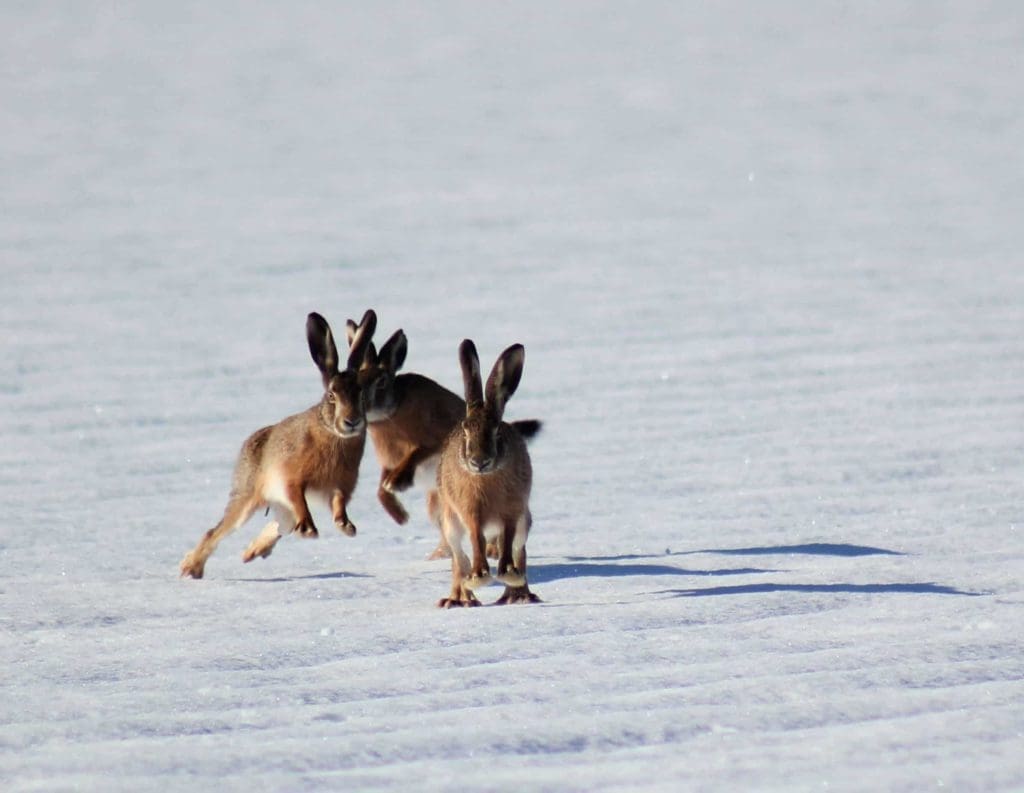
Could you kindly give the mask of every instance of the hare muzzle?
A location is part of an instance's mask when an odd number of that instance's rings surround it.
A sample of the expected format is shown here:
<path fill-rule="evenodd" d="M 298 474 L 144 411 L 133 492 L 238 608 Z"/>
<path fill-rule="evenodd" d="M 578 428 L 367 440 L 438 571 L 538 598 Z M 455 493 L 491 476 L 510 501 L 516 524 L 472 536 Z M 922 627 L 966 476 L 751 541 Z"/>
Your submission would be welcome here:
<path fill-rule="evenodd" d="M 473 458 L 471 457 L 466 459 L 466 465 L 469 471 L 475 474 L 485 474 L 491 471 L 495 468 L 495 460 L 492 458 Z"/>
<path fill-rule="evenodd" d="M 349 419 L 347 418 L 342 420 L 342 427 L 339 433 L 342 437 L 353 437 L 359 435 L 363 430 L 365 426 L 364 420 L 358 418 L 356 419 Z"/>

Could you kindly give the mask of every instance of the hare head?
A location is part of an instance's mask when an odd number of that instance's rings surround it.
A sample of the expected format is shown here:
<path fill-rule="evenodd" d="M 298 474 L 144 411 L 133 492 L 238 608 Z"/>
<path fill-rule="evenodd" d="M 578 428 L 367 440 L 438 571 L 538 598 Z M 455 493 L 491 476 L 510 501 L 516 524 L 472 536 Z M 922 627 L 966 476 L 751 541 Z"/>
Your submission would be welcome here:
<path fill-rule="evenodd" d="M 356 436 L 365 431 L 366 418 L 364 408 L 364 400 L 360 386 L 358 372 L 371 345 L 371 339 L 376 326 L 376 316 L 373 310 L 367 310 L 351 338 L 346 368 L 339 371 L 339 357 L 329 324 L 322 316 L 315 312 L 308 314 L 306 330 L 311 357 L 322 374 L 324 393 L 319 408 L 320 420 L 337 436 L 344 438 Z"/>
<path fill-rule="evenodd" d="M 498 357 L 487 380 L 486 389 L 482 385 L 478 354 L 472 341 L 466 338 L 459 347 L 459 356 L 465 391 L 466 415 L 461 424 L 463 435 L 460 462 L 471 474 L 488 474 L 502 467 L 505 461 L 502 446 L 502 436 L 499 432 L 506 402 L 514 393 L 520 382 L 523 370 L 525 350 L 522 345 L 516 344 L 509 347 Z"/>
<path fill-rule="evenodd" d="M 398 406 L 398 401 L 395 390 L 395 378 L 405 361 L 408 349 L 407 337 L 400 328 L 382 346 L 378 351 L 372 343 L 366 348 L 365 356 L 359 369 L 359 384 L 362 389 L 367 421 L 376 422 L 385 420 L 394 414 Z M 353 344 L 359 328 L 352 320 L 348 320 L 346 325 L 349 344 Z"/>

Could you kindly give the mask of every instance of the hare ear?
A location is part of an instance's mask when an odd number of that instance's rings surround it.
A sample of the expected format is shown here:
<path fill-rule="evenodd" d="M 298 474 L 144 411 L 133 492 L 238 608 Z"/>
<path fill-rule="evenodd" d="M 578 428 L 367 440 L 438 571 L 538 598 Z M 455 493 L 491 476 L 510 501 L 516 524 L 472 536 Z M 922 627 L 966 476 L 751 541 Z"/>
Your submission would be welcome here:
<path fill-rule="evenodd" d="M 365 313 L 351 340 L 347 368 L 352 371 L 357 371 L 362 365 L 368 354 L 373 334 L 376 328 L 377 317 L 374 311 L 370 308 Z"/>
<path fill-rule="evenodd" d="M 307 339 L 311 356 L 321 373 L 326 385 L 334 375 L 338 374 L 338 354 L 330 327 L 326 320 L 316 312 L 308 314 L 306 326 Z"/>
<path fill-rule="evenodd" d="M 376 366 L 378 362 L 378 353 L 376 347 L 373 342 L 370 342 L 367 348 L 360 368 L 371 368 Z"/>
<path fill-rule="evenodd" d="M 501 420 L 507 400 L 514 394 L 521 380 L 524 365 L 525 349 L 521 344 L 514 344 L 506 349 L 497 359 L 487 380 L 486 393 L 487 407 L 495 419 Z"/>
<path fill-rule="evenodd" d="M 407 339 L 403 331 L 399 329 L 390 337 L 380 349 L 379 360 L 386 369 L 393 373 L 398 371 L 404 363 L 407 353 Z"/>
<path fill-rule="evenodd" d="M 459 347 L 459 358 L 463 375 L 465 399 L 468 407 L 475 405 L 483 405 L 483 391 L 477 351 L 473 342 L 466 338 Z"/>
<path fill-rule="evenodd" d="M 361 368 L 367 368 L 376 366 L 378 359 L 378 355 L 375 345 L 371 342 L 367 347 L 365 355 L 361 364 Z M 346 336 L 349 347 L 351 349 L 359 327 L 352 319 L 346 319 Z"/>

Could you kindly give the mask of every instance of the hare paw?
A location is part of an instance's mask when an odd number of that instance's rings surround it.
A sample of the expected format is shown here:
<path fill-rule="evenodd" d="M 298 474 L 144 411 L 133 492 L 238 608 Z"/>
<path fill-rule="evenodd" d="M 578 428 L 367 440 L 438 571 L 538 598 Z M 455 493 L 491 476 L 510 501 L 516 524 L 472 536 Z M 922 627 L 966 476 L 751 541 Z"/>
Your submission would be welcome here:
<path fill-rule="evenodd" d="M 179 567 L 181 577 L 188 577 L 196 579 L 202 579 L 204 572 L 205 560 L 197 559 L 194 551 L 189 551 L 182 560 Z"/>
<path fill-rule="evenodd" d="M 393 493 L 402 492 L 408 490 L 414 484 L 415 469 L 410 466 L 396 474 L 393 473 L 386 478 L 384 482 L 385 489 Z"/>
<path fill-rule="evenodd" d="M 460 598 L 452 597 L 443 598 L 437 602 L 437 607 L 447 609 L 461 607 L 476 607 L 482 605 L 478 599 L 469 592 L 465 597 Z"/>
<path fill-rule="evenodd" d="M 496 601 L 495 605 L 503 605 L 523 603 L 538 603 L 542 602 L 540 598 L 530 591 L 526 585 L 516 587 L 507 587 L 501 597 Z"/>
<path fill-rule="evenodd" d="M 263 528 L 257 537 L 252 540 L 243 553 L 242 559 L 245 564 L 256 558 L 266 558 L 270 556 L 276 544 L 281 538 L 279 531 L 279 524 L 275 521 L 271 521 Z"/>
<path fill-rule="evenodd" d="M 405 524 L 409 518 L 408 512 L 397 498 L 391 491 L 387 489 L 382 485 L 378 492 L 378 500 L 394 521 L 400 525 Z"/>
<path fill-rule="evenodd" d="M 357 530 L 356 526 L 349 519 L 335 521 L 335 524 L 338 529 L 347 536 L 352 537 L 356 536 Z"/>
<path fill-rule="evenodd" d="M 499 570 L 496 579 L 500 582 L 511 588 L 526 587 L 526 577 L 514 567 L 510 567 L 506 570 L 502 571 L 499 566 Z"/>
<path fill-rule="evenodd" d="M 491 583 L 493 580 L 489 570 L 484 569 L 475 572 L 470 576 L 463 580 L 463 586 L 467 589 L 472 591 L 483 587 Z"/>

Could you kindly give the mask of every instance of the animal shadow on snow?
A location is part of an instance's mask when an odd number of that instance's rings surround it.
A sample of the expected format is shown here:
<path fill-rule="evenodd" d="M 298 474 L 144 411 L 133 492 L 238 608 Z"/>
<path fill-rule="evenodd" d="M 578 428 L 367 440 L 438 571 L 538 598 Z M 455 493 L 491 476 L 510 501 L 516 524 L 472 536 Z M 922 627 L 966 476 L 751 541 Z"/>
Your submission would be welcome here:
<path fill-rule="evenodd" d="M 706 549 L 690 551 L 670 551 L 654 554 L 628 554 L 598 557 L 567 557 L 571 561 L 597 561 L 608 562 L 660 558 L 706 554 L 714 554 L 730 556 L 767 555 L 811 555 L 851 557 L 878 555 L 903 556 L 901 552 L 868 546 L 831 543 L 808 543 L 793 545 L 765 546 L 729 549 Z"/>
<path fill-rule="evenodd" d="M 678 597 L 698 597 L 749 594 L 758 594 L 778 592 L 868 594 L 887 593 L 957 595 L 972 597 L 978 596 L 982 593 L 965 591 L 932 582 L 916 583 L 858 584 L 847 583 L 827 584 L 795 584 L 765 583 L 735 586 L 714 587 L 701 589 L 665 590 L 655 594 L 668 594 Z"/>
<path fill-rule="evenodd" d="M 571 561 L 567 563 L 540 563 L 532 562 L 529 567 L 529 578 L 531 583 L 545 583 L 567 578 L 590 577 L 663 576 L 691 576 L 702 577 L 769 573 L 777 571 L 758 568 L 730 568 L 710 570 L 688 569 L 666 564 L 642 563 L 616 564 L 614 560 L 608 562 L 590 561 Z"/>
<path fill-rule="evenodd" d="M 284 583 L 305 580 L 320 580 L 368 578 L 373 577 L 366 574 L 341 571 L 332 572 L 262 578 L 251 577 L 226 579 L 234 582 L 255 583 Z"/>
<path fill-rule="evenodd" d="M 812 544 L 731 549 L 710 549 L 706 550 L 673 552 L 669 550 L 658 554 L 628 554 L 588 557 L 584 556 L 567 557 L 568 563 L 548 564 L 530 564 L 530 580 L 541 583 L 567 578 L 588 577 L 660 576 L 668 575 L 705 577 L 710 576 L 745 575 L 772 573 L 779 570 L 749 567 L 714 569 L 687 569 L 663 563 L 645 562 L 640 561 L 701 554 L 719 554 L 728 556 L 810 554 L 818 555 L 859 556 L 876 554 L 901 555 L 897 552 L 863 546 L 816 543 Z"/>
<path fill-rule="evenodd" d="M 869 546 L 837 543 L 809 543 L 805 544 L 709 549 L 673 552 L 669 550 L 662 554 L 629 554 L 599 557 L 568 557 L 573 564 L 551 566 L 576 569 L 580 566 L 591 566 L 604 572 L 589 573 L 597 575 L 664 575 L 669 573 L 683 575 L 717 575 L 771 573 L 781 571 L 752 568 L 740 568 L 712 571 L 684 570 L 663 564 L 640 564 L 632 560 L 651 559 L 702 554 L 715 554 L 729 556 L 789 556 L 796 555 L 829 556 L 852 558 L 870 556 L 904 556 L 902 552 Z M 866 584 L 843 583 L 825 584 L 763 583 L 690 589 L 672 589 L 651 593 L 681 597 L 696 597 L 784 592 L 803 593 L 894 594 L 927 594 L 977 596 L 983 593 L 965 591 L 933 582 L 921 582 Z M 627 572 L 632 568 L 638 568 L 644 572 Z M 567 576 L 589 574 L 566 572 Z"/>

